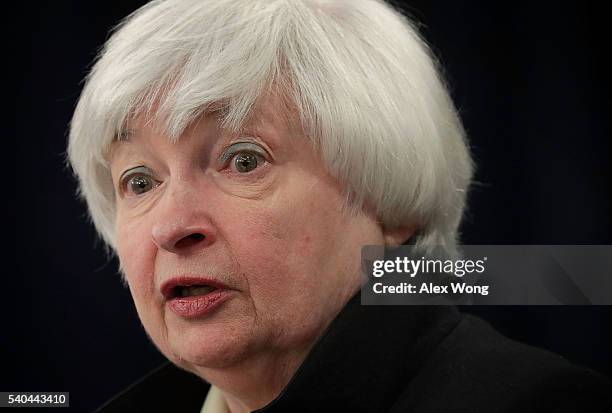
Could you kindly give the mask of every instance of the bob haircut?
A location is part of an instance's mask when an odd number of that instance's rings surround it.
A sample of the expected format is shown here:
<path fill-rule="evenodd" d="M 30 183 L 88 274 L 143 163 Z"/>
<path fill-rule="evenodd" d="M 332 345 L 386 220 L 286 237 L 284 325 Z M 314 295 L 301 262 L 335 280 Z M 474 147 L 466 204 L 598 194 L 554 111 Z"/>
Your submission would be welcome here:
<path fill-rule="evenodd" d="M 299 115 L 303 129 L 332 175 L 344 185 L 348 205 L 362 209 L 366 204 L 374 208 L 380 222 L 388 229 L 411 224 L 419 229 L 412 242 L 426 252 L 441 246 L 448 254 L 456 253 L 456 238 L 472 173 L 472 164 L 466 143 L 464 130 L 442 79 L 436 61 L 410 21 L 403 14 L 381 0 L 155 0 L 123 19 L 102 49 L 89 75 L 72 119 L 69 136 L 68 159 L 79 181 L 79 193 L 86 201 L 92 222 L 108 247 L 115 248 L 115 197 L 108 160 L 111 143 L 124 135 L 130 119 L 142 113 L 161 121 L 163 133 L 176 140 L 189 124 L 205 113 L 218 113 L 222 128 L 239 132 L 263 94 L 272 91 L 285 98 L 287 114 L 291 106 Z"/>

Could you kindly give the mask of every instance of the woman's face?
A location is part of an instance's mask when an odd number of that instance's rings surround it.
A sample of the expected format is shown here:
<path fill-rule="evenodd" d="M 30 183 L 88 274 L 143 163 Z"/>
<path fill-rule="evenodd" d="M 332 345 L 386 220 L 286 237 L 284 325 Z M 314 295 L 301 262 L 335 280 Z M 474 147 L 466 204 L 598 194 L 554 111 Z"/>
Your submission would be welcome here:
<path fill-rule="evenodd" d="M 343 198 L 340 185 L 329 174 L 303 134 L 296 118 L 279 116 L 279 101 L 271 97 L 241 134 L 230 134 L 222 130 L 213 116 L 201 117 L 173 144 L 150 123 L 138 118 L 134 120 L 132 132 L 126 140 L 114 144 L 111 157 L 111 169 L 117 197 L 116 246 L 138 313 L 147 332 L 159 349 L 176 364 L 191 371 L 225 368 L 254 357 L 274 355 L 309 347 L 360 286 L 360 249 L 362 245 L 384 243 L 381 228 L 371 214 L 348 214 L 341 209 Z"/>

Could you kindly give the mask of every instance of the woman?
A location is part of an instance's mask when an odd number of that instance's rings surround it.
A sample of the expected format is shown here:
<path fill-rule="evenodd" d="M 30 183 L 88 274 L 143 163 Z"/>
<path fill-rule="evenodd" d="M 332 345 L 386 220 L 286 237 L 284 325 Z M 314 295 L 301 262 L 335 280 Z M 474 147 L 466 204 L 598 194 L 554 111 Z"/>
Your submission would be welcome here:
<path fill-rule="evenodd" d="M 69 157 L 96 230 L 119 259 L 144 329 L 172 365 L 166 366 L 106 406 L 103 411 L 280 411 L 447 411 L 492 411 L 491 405 L 525 409 L 536 399 L 539 411 L 556 404 L 564 389 L 589 385 L 595 395 L 604 381 L 592 372 L 573 367 L 551 355 L 505 340 L 476 319 L 460 316 L 453 308 L 366 308 L 359 305 L 361 247 L 365 245 L 398 245 L 408 240 L 423 251 L 439 246 L 453 255 L 472 169 L 463 129 L 430 52 L 406 17 L 382 1 L 248 0 L 153 1 L 126 18 L 110 37 L 87 79 L 70 127 Z M 566 378 L 549 382 L 558 370 Z M 542 395 L 557 397 L 546 405 Z"/>

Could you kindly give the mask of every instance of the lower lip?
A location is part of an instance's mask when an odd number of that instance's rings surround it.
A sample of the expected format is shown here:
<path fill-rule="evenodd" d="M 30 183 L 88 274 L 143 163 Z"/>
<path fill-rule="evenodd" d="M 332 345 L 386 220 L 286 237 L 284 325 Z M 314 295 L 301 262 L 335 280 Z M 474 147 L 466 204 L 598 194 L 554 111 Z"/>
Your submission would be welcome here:
<path fill-rule="evenodd" d="M 205 295 L 185 297 L 178 297 L 167 301 L 167 304 L 171 310 L 177 315 L 184 318 L 197 318 L 209 315 L 222 305 L 230 296 L 230 290 L 219 289 Z"/>

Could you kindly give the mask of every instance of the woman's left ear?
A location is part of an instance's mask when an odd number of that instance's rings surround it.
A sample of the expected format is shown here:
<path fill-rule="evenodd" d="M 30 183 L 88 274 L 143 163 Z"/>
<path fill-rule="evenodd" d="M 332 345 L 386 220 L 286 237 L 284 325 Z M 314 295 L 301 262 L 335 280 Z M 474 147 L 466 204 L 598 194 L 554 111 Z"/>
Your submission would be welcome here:
<path fill-rule="evenodd" d="M 410 239 L 417 229 L 415 225 L 409 225 L 407 226 L 403 226 L 391 228 L 383 227 L 383 234 L 386 246 L 398 246 L 402 244 L 407 240 Z"/>

